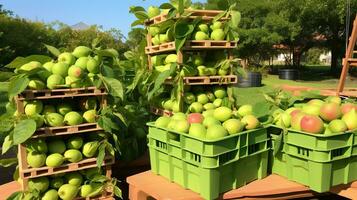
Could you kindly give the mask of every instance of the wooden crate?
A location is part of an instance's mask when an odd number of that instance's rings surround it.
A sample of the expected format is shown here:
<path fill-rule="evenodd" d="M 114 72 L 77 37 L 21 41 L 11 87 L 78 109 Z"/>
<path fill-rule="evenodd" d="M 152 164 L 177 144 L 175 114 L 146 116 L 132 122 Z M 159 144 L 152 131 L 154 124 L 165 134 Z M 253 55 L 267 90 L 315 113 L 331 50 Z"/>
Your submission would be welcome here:
<path fill-rule="evenodd" d="M 238 81 L 238 79 L 236 75 L 227 75 L 225 76 L 207 76 L 189 77 L 184 77 L 183 81 L 185 85 L 221 85 L 236 84 Z M 168 78 L 165 82 L 167 84 L 173 84 L 172 81 L 173 81 L 172 78 Z"/>
<path fill-rule="evenodd" d="M 156 115 L 161 116 L 167 116 L 169 117 L 173 115 L 174 114 L 170 111 L 162 109 L 163 108 L 150 107 L 150 112 Z"/>
<path fill-rule="evenodd" d="M 103 131 L 103 129 L 96 123 L 83 123 L 85 124 L 81 124 L 72 126 L 52 127 L 45 127 L 37 129 L 32 138 L 46 137 L 55 136 L 66 135 L 82 133 L 88 132 Z"/>
<path fill-rule="evenodd" d="M 86 158 L 77 163 L 67 163 L 62 165 L 58 167 L 49 167 L 45 166 L 38 168 L 32 168 L 28 166 L 27 161 L 27 154 L 25 145 L 21 144 L 18 147 L 19 169 L 19 174 L 22 179 L 26 179 L 39 177 L 52 175 L 62 173 L 82 170 L 83 169 L 93 168 L 97 166 L 97 159 L 96 157 L 92 158 Z M 110 165 L 114 164 L 115 160 L 115 158 L 111 156 L 108 156 L 104 159 L 103 166 Z"/>
<path fill-rule="evenodd" d="M 111 200 L 115 199 L 112 197 L 114 196 L 113 192 L 111 188 L 108 188 L 101 193 L 103 194 L 93 197 L 88 197 L 86 198 L 82 197 L 78 197 L 74 199 L 76 200 Z M 108 166 L 105 166 L 105 174 L 107 178 L 111 179 L 112 174 L 112 170 L 110 165 L 106 165 Z M 28 187 L 28 180 L 30 179 L 22 179 L 21 181 L 21 185 L 22 191 L 27 191 Z"/>
<path fill-rule="evenodd" d="M 222 40 L 223 41 L 207 40 L 190 40 L 186 42 L 184 48 L 183 46 L 183 50 L 206 50 L 227 49 L 233 49 L 237 47 L 237 42 L 232 41 L 228 41 Z M 153 46 L 149 45 L 145 48 L 145 53 L 148 54 L 152 54 L 165 53 L 172 52 L 176 51 L 175 42 L 169 42 L 162 44 Z"/>
<path fill-rule="evenodd" d="M 68 98 L 90 96 L 103 96 L 107 95 L 107 93 L 105 88 L 87 87 L 85 88 L 79 88 L 61 89 L 57 89 L 51 90 L 47 89 L 41 90 L 26 90 L 20 94 L 18 95 L 17 99 L 20 100 L 33 100 L 37 99 L 38 100 L 64 98 Z"/>
<path fill-rule="evenodd" d="M 199 17 L 204 21 L 211 21 L 215 18 L 214 17 L 225 11 L 217 10 L 197 10 L 187 9 L 184 11 L 190 13 L 190 15 L 186 17 L 182 16 L 183 18 L 194 19 Z M 146 20 L 145 25 L 148 26 L 158 24 L 163 22 L 167 20 L 167 14 L 163 13 L 148 20 Z M 226 21 L 230 18 L 224 17 L 223 17 L 219 20 L 222 21 Z M 178 15 L 175 17 L 177 18 L 180 16 Z"/>

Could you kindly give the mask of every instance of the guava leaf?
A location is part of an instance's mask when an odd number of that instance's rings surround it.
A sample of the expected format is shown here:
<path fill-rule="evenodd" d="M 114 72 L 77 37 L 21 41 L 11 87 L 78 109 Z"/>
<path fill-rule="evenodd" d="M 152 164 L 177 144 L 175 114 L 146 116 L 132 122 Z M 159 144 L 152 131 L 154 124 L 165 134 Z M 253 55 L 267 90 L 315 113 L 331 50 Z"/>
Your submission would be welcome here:
<path fill-rule="evenodd" d="M 112 97 L 117 97 L 123 100 L 124 96 L 124 92 L 122 83 L 118 80 L 113 78 L 102 76 L 102 79 L 110 95 L 114 96 Z"/>
<path fill-rule="evenodd" d="M 172 4 L 168 3 L 164 3 L 160 5 L 159 8 L 162 9 L 169 9 L 174 8 Z"/>
<path fill-rule="evenodd" d="M 134 27 L 139 25 L 143 25 L 145 20 L 139 19 L 137 20 L 135 20 L 132 24 L 131 22 L 131 27 Z"/>
<path fill-rule="evenodd" d="M 176 64 L 172 64 L 170 67 L 170 70 L 167 70 L 159 74 L 155 81 L 154 86 L 154 87 L 148 94 L 148 99 L 151 100 L 154 95 L 162 86 L 165 81 L 175 70 L 177 65 Z"/>
<path fill-rule="evenodd" d="M 120 127 L 109 118 L 110 117 L 104 116 L 100 116 L 98 122 L 99 126 L 105 130 L 107 132 L 112 132 L 113 128 L 115 130 L 120 130 Z"/>
<path fill-rule="evenodd" d="M 175 41 L 175 45 L 176 51 L 177 52 L 185 45 L 186 39 L 187 38 L 178 39 L 178 37 Z"/>
<path fill-rule="evenodd" d="M 6 136 L 3 142 L 2 147 L 2 154 L 5 154 L 13 145 L 12 135 L 10 134 Z"/>
<path fill-rule="evenodd" d="M 11 77 L 15 75 L 13 72 L 1 72 L 0 75 L 0 82 L 4 82 L 8 81 Z"/>
<path fill-rule="evenodd" d="M 270 112 L 270 105 L 269 105 L 265 102 L 260 102 L 256 103 L 253 107 L 253 115 L 257 117 L 258 118 L 264 117 L 265 116 L 269 114 Z"/>
<path fill-rule="evenodd" d="M 36 130 L 36 122 L 32 119 L 24 119 L 26 120 L 22 120 L 17 124 L 16 124 L 14 128 L 13 139 L 13 144 L 16 145 L 20 144 L 24 142 L 32 136 Z"/>
<path fill-rule="evenodd" d="M 23 192 L 19 191 L 13 193 L 5 200 L 21 200 L 23 196 Z"/>
<path fill-rule="evenodd" d="M 231 17 L 232 26 L 234 27 L 238 27 L 239 24 L 241 20 L 241 13 L 238 11 L 230 11 Z"/>
<path fill-rule="evenodd" d="M 9 63 L 10 64 L 5 65 L 5 67 L 10 68 L 18 68 L 27 63 L 27 61 L 25 57 L 16 57 L 14 60 Z"/>
<path fill-rule="evenodd" d="M 284 134 L 282 133 L 280 134 L 279 134 L 275 141 L 273 155 L 276 156 L 281 150 L 283 143 L 283 136 Z"/>
<path fill-rule="evenodd" d="M 4 167 L 8 167 L 14 165 L 18 163 L 18 159 L 16 158 L 7 158 L 5 159 L 0 159 L 0 166 Z"/>
<path fill-rule="evenodd" d="M 19 76 L 14 76 L 11 80 L 8 87 L 8 94 L 11 100 L 14 96 L 15 96 L 19 94 L 25 90 L 27 86 L 30 81 L 28 77 L 21 75 L 17 75 Z"/>
<path fill-rule="evenodd" d="M 116 196 L 122 199 L 122 193 L 121 189 L 117 186 L 113 186 L 115 196 Z"/>
<path fill-rule="evenodd" d="M 96 48 L 100 43 L 102 40 L 103 39 L 101 39 L 97 37 L 98 38 L 93 39 L 92 44 L 91 43 L 92 48 Z"/>
<path fill-rule="evenodd" d="M 55 56 L 58 57 L 61 53 L 57 48 L 50 45 L 44 44 L 44 45 L 50 53 L 51 53 Z"/>
<path fill-rule="evenodd" d="M 106 144 L 104 143 L 103 143 L 99 146 L 98 150 L 97 161 L 97 166 L 99 169 L 102 165 L 104 161 L 105 155 L 105 148 Z"/>
<path fill-rule="evenodd" d="M 149 19 L 149 17 L 145 11 L 138 11 L 134 12 L 134 14 L 137 18 L 142 20 Z"/>
<path fill-rule="evenodd" d="M 194 26 L 185 21 L 181 22 L 179 22 L 175 24 L 174 32 L 176 40 L 178 38 L 183 38 L 189 35 L 193 32 L 194 28 Z"/>
<path fill-rule="evenodd" d="M 145 9 L 143 7 L 139 6 L 132 6 L 129 8 L 129 12 L 133 13 L 136 12 L 141 11 L 145 11 Z"/>

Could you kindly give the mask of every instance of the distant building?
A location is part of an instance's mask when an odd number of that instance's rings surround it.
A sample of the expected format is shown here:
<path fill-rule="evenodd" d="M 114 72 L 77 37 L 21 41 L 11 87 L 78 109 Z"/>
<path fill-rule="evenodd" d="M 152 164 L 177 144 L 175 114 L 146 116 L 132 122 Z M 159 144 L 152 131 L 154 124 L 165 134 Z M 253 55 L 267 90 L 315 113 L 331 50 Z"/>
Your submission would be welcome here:
<path fill-rule="evenodd" d="M 331 64 L 331 51 L 327 51 L 329 52 L 325 52 L 319 56 L 319 61 L 322 63 L 327 64 Z"/>

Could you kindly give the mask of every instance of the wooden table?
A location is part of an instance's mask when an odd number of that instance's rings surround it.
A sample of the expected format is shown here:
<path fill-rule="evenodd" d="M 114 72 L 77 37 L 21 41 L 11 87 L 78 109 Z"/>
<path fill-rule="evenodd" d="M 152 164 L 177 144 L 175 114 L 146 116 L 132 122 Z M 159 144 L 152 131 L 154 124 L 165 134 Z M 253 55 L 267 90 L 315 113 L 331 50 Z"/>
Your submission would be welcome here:
<path fill-rule="evenodd" d="M 253 200 L 251 199 L 268 200 L 275 200 L 290 199 L 321 196 L 325 194 L 315 193 L 305 186 L 288 180 L 287 179 L 277 175 L 269 175 L 269 176 L 261 180 L 254 181 L 238 189 L 227 192 L 221 195 L 220 199 L 225 200 L 232 199 Z M 153 198 L 159 200 L 202 200 L 202 198 L 196 193 L 183 188 L 177 184 L 169 182 L 168 180 L 160 176 L 153 174 L 150 170 L 127 178 L 127 182 L 129 183 L 129 196 L 130 200 L 145 200 Z M 347 185 L 339 186 L 332 189 L 331 192 L 351 199 L 357 199 L 357 182 Z"/>
<path fill-rule="evenodd" d="M 306 187 L 297 183 L 288 180 L 278 175 L 269 175 L 269 176 L 261 180 L 254 181 L 243 187 L 222 194 L 221 199 L 227 200 L 232 199 L 250 200 L 254 199 L 263 200 L 277 200 L 310 197 L 318 196 L 323 194 L 316 193 L 310 190 Z M 129 185 L 130 200 L 146 200 L 150 197 L 160 200 L 203 200 L 197 193 L 184 189 L 180 186 L 174 183 L 169 182 L 168 180 L 149 171 L 148 171 L 128 177 L 127 181 Z M 357 181 L 347 185 L 343 185 L 332 188 L 331 192 L 350 199 L 357 199 Z M 0 186 L 0 200 L 4 200 L 12 194 L 12 193 L 21 189 L 20 184 L 14 181 Z"/>

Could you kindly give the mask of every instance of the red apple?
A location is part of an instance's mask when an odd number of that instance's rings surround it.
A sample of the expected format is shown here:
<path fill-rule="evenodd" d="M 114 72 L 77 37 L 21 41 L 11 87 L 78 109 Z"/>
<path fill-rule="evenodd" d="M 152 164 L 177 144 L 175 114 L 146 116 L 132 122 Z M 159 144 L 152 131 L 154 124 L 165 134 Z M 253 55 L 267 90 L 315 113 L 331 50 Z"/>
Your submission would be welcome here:
<path fill-rule="evenodd" d="M 197 123 L 202 123 L 204 119 L 203 115 L 199 113 L 192 113 L 188 115 L 188 121 L 190 124 Z"/>

